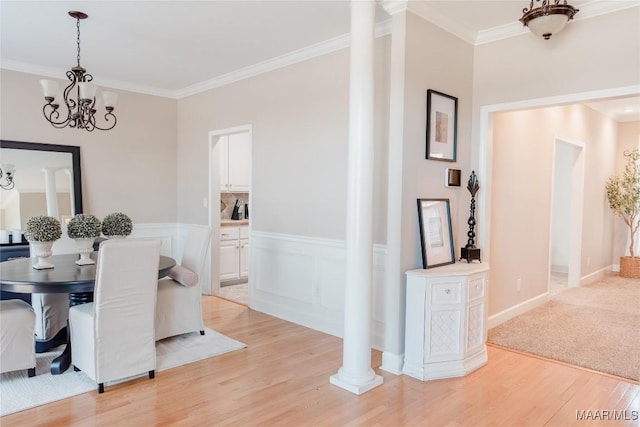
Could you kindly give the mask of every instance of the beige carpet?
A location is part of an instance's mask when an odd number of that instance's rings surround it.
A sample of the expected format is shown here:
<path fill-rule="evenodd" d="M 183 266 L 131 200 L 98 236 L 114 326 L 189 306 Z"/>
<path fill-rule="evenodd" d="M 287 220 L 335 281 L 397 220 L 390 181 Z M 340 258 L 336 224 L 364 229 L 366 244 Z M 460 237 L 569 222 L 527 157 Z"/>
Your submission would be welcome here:
<path fill-rule="evenodd" d="M 564 290 L 552 296 L 550 301 L 539 307 L 514 318 L 488 331 L 488 342 L 498 345 L 618 376 L 640 381 L 640 280 L 622 278 L 618 276 L 609 276 L 599 282 L 586 286 Z"/>

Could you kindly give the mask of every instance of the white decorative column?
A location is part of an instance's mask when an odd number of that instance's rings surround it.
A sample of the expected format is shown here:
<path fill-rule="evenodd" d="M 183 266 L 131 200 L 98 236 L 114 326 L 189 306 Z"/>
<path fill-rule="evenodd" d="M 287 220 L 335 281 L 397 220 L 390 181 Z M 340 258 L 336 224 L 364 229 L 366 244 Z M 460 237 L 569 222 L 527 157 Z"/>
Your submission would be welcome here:
<path fill-rule="evenodd" d="M 390 62 L 389 130 L 387 188 L 387 246 L 386 283 L 384 294 L 384 348 L 381 369 L 397 375 L 402 374 L 404 359 L 405 278 L 402 263 L 402 227 L 403 201 L 403 175 L 405 100 L 406 25 L 408 1 L 404 0 L 384 0 L 381 5 L 392 17 L 391 51 Z M 414 205 L 409 206 L 415 209 Z"/>
<path fill-rule="evenodd" d="M 55 218 L 59 220 L 59 215 L 57 198 L 56 189 L 56 176 L 55 176 L 57 169 L 55 168 L 44 168 L 43 170 L 45 177 L 45 190 L 47 210 L 47 215 Z"/>
<path fill-rule="evenodd" d="M 74 180 L 72 171 L 68 168 L 63 168 L 62 171 L 67 175 L 68 179 L 70 203 L 70 207 L 71 217 L 75 216 L 78 212 L 76 212 L 75 199 L 75 191 Z"/>
<path fill-rule="evenodd" d="M 373 245 L 373 124 L 374 77 L 373 48 L 375 36 L 375 0 L 352 0 L 351 5 L 350 105 L 349 129 L 348 184 L 346 254 L 346 280 L 343 349 L 343 365 L 335 375 L 331 376 L 330 382 L 355 394 L 361 394 L 381 384 L 383 380 L 381 376 L 376 375 L 371 366 L 371 324 Z"/>

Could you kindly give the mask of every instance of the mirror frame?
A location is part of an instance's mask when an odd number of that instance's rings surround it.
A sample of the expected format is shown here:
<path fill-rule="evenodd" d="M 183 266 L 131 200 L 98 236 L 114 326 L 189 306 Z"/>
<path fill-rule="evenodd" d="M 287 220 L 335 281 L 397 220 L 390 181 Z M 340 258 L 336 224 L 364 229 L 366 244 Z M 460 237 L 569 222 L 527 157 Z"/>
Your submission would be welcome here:
<path fill-rule="evenodd" d="M 83 213 L 81 174 L 80 147 L 76 146 L 40 143 L 26 142 L 6 140 L 0 140 L 0 148 L 15 149 L 38 151 L 45 151 L 69 153 L 72 155 L 73 178 L 74 188 L 74 201 L 75 213 Z"/>

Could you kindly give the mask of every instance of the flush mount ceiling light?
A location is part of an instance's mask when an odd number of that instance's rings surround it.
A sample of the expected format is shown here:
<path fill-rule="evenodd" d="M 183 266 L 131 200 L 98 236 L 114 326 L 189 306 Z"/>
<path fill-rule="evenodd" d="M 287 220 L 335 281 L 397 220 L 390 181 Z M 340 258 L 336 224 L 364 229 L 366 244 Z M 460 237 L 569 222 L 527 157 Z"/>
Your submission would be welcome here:
<path fill-rule="evenodd" d="M 523 15 L 520 21 L 534 33 L 543 37 L 547 40 L 554 34 L 560 32 L 579 10 L 568 4 L 566 0 L 531 0 L 529 9 L 523 8 Z M 534 4 L 539 6 L 534 8 Z"/>
<path fill-rule="evenodd" d="M 66 74 L 71 83 L 65 88 L 63 93 L 59 93 L 59 83 L 51 80 L 40 80 L 41 85 L 46 103 L 43 107 L 43 113 L 45 117 L 54 127 L 59 128 L 69 127 L 86 130 L 90 132 L 95 129 L 104 130 L 110 130 L 116 125 L 117 119 L 113 113 L 118 95 L 112 92 L 103 91 L 102 95 L 105 111 L 104 118 L 107 123 L 104 127 L 97 125 L 95 116 L 96 110 L 96 96 L 97 86 L 90 82 L 94 79 L 80 64 L 80 20 L 89 17 L 84 12 L 70 11 L 69 15 L 76 19 L 77 33 L 77 66 L 72 67 Z"/>

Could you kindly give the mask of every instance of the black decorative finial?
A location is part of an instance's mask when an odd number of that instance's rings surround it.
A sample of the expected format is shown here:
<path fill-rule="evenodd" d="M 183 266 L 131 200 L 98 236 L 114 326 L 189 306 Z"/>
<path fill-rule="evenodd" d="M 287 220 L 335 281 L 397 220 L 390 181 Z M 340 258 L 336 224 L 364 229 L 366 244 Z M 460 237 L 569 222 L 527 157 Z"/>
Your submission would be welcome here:
<path fill-rule="evenodd" d="M 475 231 L 474 231 L 476 223 L 475 216 L 475 196 L 479 189 L 478 178 L 473 170 L 468 181 L 467 188 L 471 195 L 470 211 L 470 215 L 468 220 L 469 230 L 467 234 L 468 238 L 467 245 L 463 248 L 461 248 L 461 256 L 460 260 L 465 259 L 469 262 L 476 259 L 480 261 L 480 249 L 475 247 Z"/>

